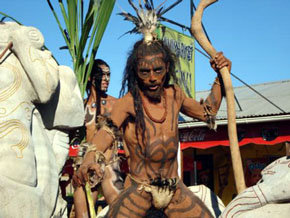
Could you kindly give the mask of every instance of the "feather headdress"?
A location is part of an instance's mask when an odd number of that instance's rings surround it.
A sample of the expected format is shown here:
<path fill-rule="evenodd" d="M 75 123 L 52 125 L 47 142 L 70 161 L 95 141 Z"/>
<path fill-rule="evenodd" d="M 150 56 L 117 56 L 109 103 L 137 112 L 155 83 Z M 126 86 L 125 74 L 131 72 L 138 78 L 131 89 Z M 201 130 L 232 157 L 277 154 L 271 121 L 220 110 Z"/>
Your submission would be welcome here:
<path fill-rule="evenodd" d="M 158 25 L 158 21 L 162 20 L 161 17 L 167 10 L 166 10 L 162 7 L 161 7 L 166 1 L 166 0 L 162 3 L 155 9 L 154 7 L 153 0 L 143 0 L 143 4 L 142 5 L 141 0 L 139 0 L 139 8 L 134 4 L 132 0 L 128 0 L 129 3 L 135 11 L 136 12 L 136 16 L 126 12 L 122 12 L 118 14 L 122 16 L 123 16 L 125 21 L 126 20 L 131 22 L 136 26 L 132 29 L 124 34 L 131 33 L 142 33 L 144 36 L 144 40 L 145 42 L 150 44 L 152 41 L 156 39 L 155 35 L 155 31 Z"/>

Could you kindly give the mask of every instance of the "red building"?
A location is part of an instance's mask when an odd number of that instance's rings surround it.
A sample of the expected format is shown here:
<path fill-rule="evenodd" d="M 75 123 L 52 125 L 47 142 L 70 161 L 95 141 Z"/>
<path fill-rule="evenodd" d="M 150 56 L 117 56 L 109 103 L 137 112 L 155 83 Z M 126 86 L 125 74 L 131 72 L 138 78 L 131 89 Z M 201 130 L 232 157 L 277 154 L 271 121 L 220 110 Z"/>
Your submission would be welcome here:
<path fill-rule="evenodd" d="M 244 170 L 246 185 L 250 186 L 256 183 L 260 177 L 260 171 L 271 162 L 279 157 L 284 156 L 289 149 L 290 135 L 290 80 L 287 80 L 254 85 L 250 87 L 244 86 L 234 88 L 236 100 L 236 117 L 238 137 Z M 225 98 L 217 115 L 217 121 L 218 127 L 216 132 L 207 128 L 205 123 L 197 121 L 184 115 L 180 115 L 179 130 L 180 143 L 183 159 L 183 177 L 184 181 L 187 185 L 204 184 L 211 188 L 223 201 L 226 204 L 235 196 L 236 192 L 232 170 L 231 160 L 227 130 L 227 126 L 226 103 Z M 206 98 L 210 91 L 196 92 L 197 99 Z"/>

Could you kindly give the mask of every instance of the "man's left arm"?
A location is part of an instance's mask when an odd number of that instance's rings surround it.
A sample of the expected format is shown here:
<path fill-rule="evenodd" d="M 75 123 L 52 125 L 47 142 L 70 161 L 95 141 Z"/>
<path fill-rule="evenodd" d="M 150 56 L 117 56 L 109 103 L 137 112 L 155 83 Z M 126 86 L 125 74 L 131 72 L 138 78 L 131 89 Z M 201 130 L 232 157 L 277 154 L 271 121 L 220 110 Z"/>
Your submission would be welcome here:
<path fill-rule="evenodd" d="M 195 118 L 208 123 L 210 128 L 214 128 L 215 115 L 216 115 L 220 107 L 222 99 L 224 92 L 222 79 L 219 73 L 219 70 L 224 67 L 228 67 L 229 71 L 231 70 L 231 61 L 224 57 L 222 52 L 218 52 L 215 58 L 210 60 L 211 67 L 217 72 L 217 76 L 214 81 L 212 86 L 211 91 L 206 100 L 201 99 L 200 102 L 198 102 L 192 98 L 184 97 L 181 108 L 181 112 L 193 118 Z"/>

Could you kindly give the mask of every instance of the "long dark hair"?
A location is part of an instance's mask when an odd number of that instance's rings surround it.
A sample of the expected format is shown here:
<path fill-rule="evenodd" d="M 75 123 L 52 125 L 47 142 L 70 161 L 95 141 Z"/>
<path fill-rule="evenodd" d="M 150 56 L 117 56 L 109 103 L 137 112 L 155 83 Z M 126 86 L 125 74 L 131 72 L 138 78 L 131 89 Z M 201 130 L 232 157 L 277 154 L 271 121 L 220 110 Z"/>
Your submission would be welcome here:
<path fill-rule="evenodd" d="M 152 41 L 150 44 L 147 44 L 142 40 L 135 42 L 133 49 L 129 53 L 129 54 L 124 72 L 120 94 L 120 98 L 125 94 L 126 90 L 132 94 L 134 101 L 134 107 L 136 115 L 135 119 L 136 133 L 140 130 L 142 131 L 142 141 L 144 144 L 145 134 L 145 128 L 146 130 L 145 124 L 142 103 L 139 93 L 137 70 L 138 59 L 150 55 L 162 54 L 164 62 L 169 64 L 169 70 L 165 77 L 164 87 L 168 87 L 170 80 L 177 85 L 177 80 L 175 70 L 175 57 L 169 48 L 169 47 L 164 44 L 163 41 L 159 40 Z"/>
<path fill-rule="evenodd" d="M 89 95 L 92 84 L 92 80 L 94 77 L 99 79 L 98 80 L 96 83 L 96 84 L 98 87 L 95 87 L 100 89 L 101 84 L 101 80 L 102 70 L 100 67 L 102 65 L 104 65 L 108 67 L 110 66 L 103 60 L 101 59 L 95 59 L 94 61 L 90 75 L 91 80 L 87 82 L 86 91 L 88 94 Z M 86 67 L 88 68 L 88 64 Z"/>
<path fill-rule="evenodd" d="M 89 99 L 90 94 L 91 94 L 90 90 L 91 90 L 93 80 L 95 79 L 97 81 L 95 82 L 97 91 L 98 92 L 101 92 L 98 90 L 101 90 L 102 72 L 102 68 L 99 66 L 104 65 L 108 67 L 110 66 L 103 60 L 101 59 L 95 59 L 93 64 L 92 69 L 90 76 L 90 80 L 87 82 L 86 91 Z M 97 117 L 101 112 L 100 95 L 99 93 L 97 94 L 96 105 L 96 123 L 97 121 Z M 88 68 L 88 64 L 86 67 Z"/>

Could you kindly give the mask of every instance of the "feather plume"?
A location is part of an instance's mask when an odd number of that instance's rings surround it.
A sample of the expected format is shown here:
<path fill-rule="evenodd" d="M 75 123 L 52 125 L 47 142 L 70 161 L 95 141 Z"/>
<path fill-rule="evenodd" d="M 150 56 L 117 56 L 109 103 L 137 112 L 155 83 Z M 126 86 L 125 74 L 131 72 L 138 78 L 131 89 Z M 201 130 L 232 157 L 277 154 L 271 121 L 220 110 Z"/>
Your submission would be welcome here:
<path fill-rule="evenodd" d="M 161 19 L 162 12 L 164 11 L 164 7 L 160 7 L 168 0 L 163 1 L 155 10 L 153 2 L 152 0 L 143 0 L 142 4 L 142 0 L 139 0 L 138 7 L 133 3 L 133 0 L 128 0 L 129 3 L 136 13 L 136 16 L 135 16 L 129 13 L 125 12 L 123 12 L 117 14 L 123 16 L 125 21 L 126 20 L 132 22 L 135 26 L 134 28 L 125 33 L 125 34 L 130 33 L 142 33 L 144 36 L 144 40 L 146 43 L 150 43 L 151 41 L 155 39 L 154 34 L 156 28 L 157 28 L 158 24 Z"/>

